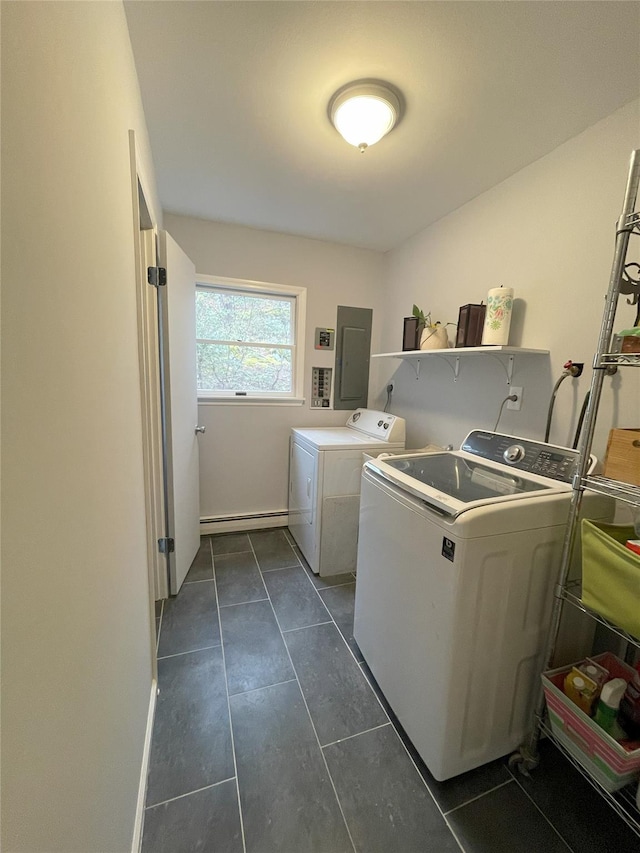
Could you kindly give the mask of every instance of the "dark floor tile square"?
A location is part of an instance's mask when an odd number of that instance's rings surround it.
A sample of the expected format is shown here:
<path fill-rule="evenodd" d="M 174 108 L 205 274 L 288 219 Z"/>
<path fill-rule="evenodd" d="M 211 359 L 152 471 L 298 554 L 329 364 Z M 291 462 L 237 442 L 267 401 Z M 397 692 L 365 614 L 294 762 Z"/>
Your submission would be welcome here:
<path fill-rule="evenodd" d="M 193 561 L 185 579 L 185 583 L 206 580 L 211 580 L 213 577 L 213 565 L 211 553 L 210 541 L 208 537 L 201 538 L 201 544 L 197 553 Z"/>
<path fill-rule="evenodd" d="M 217 613 L 215 587 L 213 580 L 184 585 L 177 596 L 166 600 L 163 610 L 158 653 L 160 657 L 221 644 Z"/>
<path fill-rule="evenodd" d="M 220 610 L 229 693 L 234 694 L 286 681 L 295 677 L 286 649 L 269 601 L 260 601 L 229 607 L 225 607 Z"/>
<path fill-rule="evenodd" d="M 224 606 L 259 600 L 267 598 L 267 593 L 259 569 L 252 551 L 215 556 L 215 574 L 219 605 Z"/>
<path fill-rule="evenodd" d="M 383 727 L 325 747 L 324 752 L 349 829 L 357 850 L 363 853 L 428 853 L 459 852 L 459 847 L 391 725 Z"/>
<path fill-rule="evenodd" d="M 447 819 L 466 853 L 562 853 L 568 853 L 568 847 L 540 812 L 515 782 L 512 781 L 448 813 Z"/>
<path fill-rule="evenodd" d="M 162 599 L 155 601 L 155 614 L 156 618 L 160 618 L 162 611 L 163 599 Z"/>
<path fill-rule="evenodd" d="M 221 648 L 217 647 L 164 659 L 158 661 L 158 681 L 159 687 L 151 749 L 147 796 L 147 804 L 152 805 L 235 776 L 223 661 Z"/>
<path fill-rule="evenodd" d="M 282 528 L 251 532 L 250 537 L 261 571 L 266 571 L 298 565 L 299 562 Z"/>
<path fill-rule="evenodd" d="M 214 557 L 225 554 L 241 552 L 251 551 L 251 545 L 247 533 L 237 533 L 219 534 L 211 537 L 211 541 L 213 550 Z"/>
<path fill-rule="evenodd" d="M 236 784 L 234 779 L 150 808 L 145 811 L 144 827 L 141 853 L 192 853 L 196 851 L 214 851 L 218 853 L 242 853 L 243 849 Z"/>
<path fill-rule="evenodd" d="M 357 663 L 353 658 L 334 624 L 330 623 L 286 633 L 285 639 L 316 729 L 321 744 L 325 745 L 386 723 L 388 719 Z"/>
<path fill-rule="evenodd" d="M 291 682 L 231 697 L 231 704 L 238 777 L 247 853 L 354 853 L 302 696 L 297 683 Z"/>
<path fill-rule="evenodd" d="M 355 582 L 351 582 L 320 589 L 319 593 L 334 620 L 357 660 L 362 662 L 363 656 L 353 636 L 354 607 L 355 603 Z"/>
<path fill-rule="evenodd" d="M 284 631 L 330 621 L 330 615 L 301 566 L 292 567 L 265 573 L 264 578 L 280 627 Z"/>
<path fill-rule="evenodd" d="M 640 839 L 622 820 L 618 818 L 607 803 L 581 774 L 558 750 L 550 741 L 543 741 L 540 745 L 540 764 L 525 778 L 516 769 L 513 774 L 517 782 L 535 802 L 573 850 L 583 853 L 636 853 L 640 850 Z"/>

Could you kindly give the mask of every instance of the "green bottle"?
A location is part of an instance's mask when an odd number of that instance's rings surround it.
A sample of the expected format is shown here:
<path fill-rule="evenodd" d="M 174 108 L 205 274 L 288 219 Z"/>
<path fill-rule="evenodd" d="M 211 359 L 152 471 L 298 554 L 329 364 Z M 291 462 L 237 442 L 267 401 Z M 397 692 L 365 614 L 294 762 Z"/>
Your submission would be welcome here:
<path fill-rule="evenodd" d="M 620 703 L 626 689 L 627 683 L 623 678 L 616 678 L 607 682 L 603 685 L 601 693 L 596 709 L 595 718 L 595 722 L 599 725 L 612 737 L 617 740 L 625 738 L 625 733 L 616 720 Z"/>

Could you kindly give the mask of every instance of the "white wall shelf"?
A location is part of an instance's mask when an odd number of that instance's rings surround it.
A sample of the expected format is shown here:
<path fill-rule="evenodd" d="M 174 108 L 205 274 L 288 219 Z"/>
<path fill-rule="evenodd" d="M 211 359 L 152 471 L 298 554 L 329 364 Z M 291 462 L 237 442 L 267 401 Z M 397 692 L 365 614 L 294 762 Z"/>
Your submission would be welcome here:
<path fill-rule="evenodd" d="M 505 371 L 507 379 L 507 385 L 511 385 L 515 356 L 549 355 L 549 350 L 529 349 L 517 347 L 501 346 L 481 346 L 479 347 L 471 347 L 425 350 L 412 350 L 388 353 L 382 353 L 372 354 L 372 358 L 397 358 L 407 361 L 413 365 L 418 380 L 420 373 L 420 367 L 422 360 L 434 357 L 442 358 L 452 368 L 455 382 L 459 375 L 461 359 L 474 356 L 490 356 L 497 359 Z"/>

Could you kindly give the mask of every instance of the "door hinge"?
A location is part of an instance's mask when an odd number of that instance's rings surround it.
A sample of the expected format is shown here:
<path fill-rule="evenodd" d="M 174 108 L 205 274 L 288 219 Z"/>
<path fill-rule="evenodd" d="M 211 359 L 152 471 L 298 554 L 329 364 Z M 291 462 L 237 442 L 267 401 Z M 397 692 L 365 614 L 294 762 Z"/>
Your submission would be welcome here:
<path fill-rule="evenodd" d="M 165 286 L 167 281 L 166 268 L 152 266 L 147 269 L 148 277 L 148 283 L 154 287 Z"/>
<path fill-rule="evenodd" d="M 164 554 L 171 553 L 175 552 L 175 539 L 166 537 L 158 540 L 158 544 L 159 552 Z"/>

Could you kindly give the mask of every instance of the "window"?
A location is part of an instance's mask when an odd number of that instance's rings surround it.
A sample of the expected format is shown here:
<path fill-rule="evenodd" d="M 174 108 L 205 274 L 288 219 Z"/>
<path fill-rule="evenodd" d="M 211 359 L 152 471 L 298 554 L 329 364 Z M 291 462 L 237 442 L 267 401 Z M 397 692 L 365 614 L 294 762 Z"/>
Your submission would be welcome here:
<path fill-rule="evenodd" d="M 201 400 L 268 401 L 302 402 L 302 391 L 304 335 L 305 289 L 257 282 L 198 276 L 196 290 L 196 318 L 198 395 Z"/>

